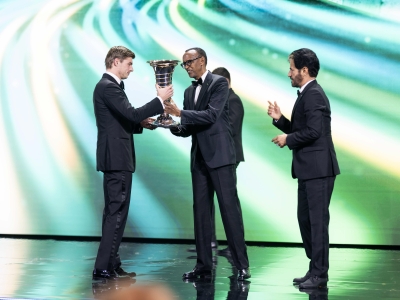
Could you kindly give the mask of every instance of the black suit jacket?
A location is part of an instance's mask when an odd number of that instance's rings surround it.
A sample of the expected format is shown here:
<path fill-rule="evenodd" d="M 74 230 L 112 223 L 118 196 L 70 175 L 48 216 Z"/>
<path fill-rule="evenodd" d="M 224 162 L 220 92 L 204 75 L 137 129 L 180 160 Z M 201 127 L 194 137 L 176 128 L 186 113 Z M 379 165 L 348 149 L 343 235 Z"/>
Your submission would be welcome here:
<path fill-rule="evenodd" d="M 97 171 L 126 171 L 135 172 L 135 157 L 133 133 L 142 133 L 143 128 L 139 124 L 142 120 L 163 112 L 163 107 L 160 101 L 157 97 L 152 100 L 143 106 L 135 109 L 130 103 L 124 91 L 118 84 L 113 77 L 105 73 L 94 89 L 93 97 L 94 109 L 98 131 L 96 159 L 97 157 Z"/>
<path fill-rule="evenodd" d="M 330 104 L 328 99 L 320 85 L 314 80 L 307 85 L 296 101 L 292 113 L 291 122 L 283 115 L 277 122 L 273 121 L 273 124 L 284 132 L 288 134 L 286 141 L 287 145 L 292 151 L 293 155 L 292 168 L 292 177 L 304 180 L 338 175 L 340 172 L 331 134 L 331 115 Z"/>
<path fill-rule="evenodd" d="M 196 154 L 199 148 L 207 165 L 212 168 L 216 168 L 227 165 L 236 163 L 235 148 L 231 128 L 229 121 L 228 90 L 228 84 L 225 78 L 209 72 L 204 81 L 195 106 L 194 101 L 195 87 L 191 86 L 186 89 L 184 93 L 184 100 L 183 109 L 181 112 L 181 124 L 179 128 L 180 132 L 172 131 L 173 134 L 185 137 L 192 135 L 191 162 L 191 167 L 192 171 L 196 158 Z"/>
<path fill-rule="evenodd" d="M 236 163 L 244 161 L 244 158 L 242 142 L 242 128 L 244 116 L 244 110 L 242 102 L 238 95 L 230 88 L 229 91 L 228 101 L 229 103 L 229 114 L 230 124 L 232 128 L 232 134 L 235 146 L 236 158 Z"/>

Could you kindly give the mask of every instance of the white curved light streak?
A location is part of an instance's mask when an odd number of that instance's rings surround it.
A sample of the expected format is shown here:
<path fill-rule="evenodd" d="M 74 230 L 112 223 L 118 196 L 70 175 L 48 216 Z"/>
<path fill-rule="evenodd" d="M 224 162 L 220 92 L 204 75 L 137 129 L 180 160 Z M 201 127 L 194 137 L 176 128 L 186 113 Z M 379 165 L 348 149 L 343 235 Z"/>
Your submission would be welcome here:
<path fill-rule="evenodd" d="M 50 40 L 55 31 L 60 28 L 65 21 L 82 6 L 77 5 L 55 18 L 51 17 L 61 8 L 73 4 L 77 0 L 63 0 L 65 1 L 50 2 L 40 10 L 34 19 L 31 24 L 31 52 L 32 56 L 31 75 L 32 89 L 33 97 L 42 127 L 43 132 L 56 162 L 60 167 L 61 171 L 71 171 L 80 168 L 80 159 L 63 117 L 62 113 L 58 107 L 52 84 L 51 74 L 48 73 L 52 63 L 49 59 L 51 56 Z"/>
<path fill-rule="evenodd" d="M 82 101 L 75 91 L 68 77 L 68 75 L 63 68 L 62 54 L 61 51 L 54 51 L 51 55 L 53 63 L 49 70 L 53 78 L 57 78 L 53 83 L 56 96 L 62 110 L 70 120 L 69 125 L 77 138 L 79 143 L 83 148 L 86 154 L 89 158 L 94 169 L 96 164 L 94 153 L 96 152 L 96 141 L 97 131 L 95 122 L 93 122 L 93 110 L 89 116 L 87 109 L 84 106 Z M 89 48 L 82 47 L 82 43 L 79 37 L 79 29 L 75 26 L 68 26 L 68 31 L 81 45 L 82 50 Z M 58 45 L 61 33 L 61 32 L 55 33 L 53 38 Z M 90 103 L 93 99 L 89 99 Z"/>
<path fill-rule="evenodd" d="M 33 98 L 42 128 L 36 132 L 45 134 L 37 140 L 44 140 L 41 153 L 36 156 L 38 161 L 42 160 L 43 165 L 34 171 L 36 175 L 43 172 L 43 176 L 33 178 L 42 182 L 38 186 L 43 194 L 43 201 L 47 201 L 42 210 L 51 214 L 51 219 L 44 218 L 40 224 L 36 224 L 39 232 L 45 232 L 49 234 L 58 234 L 65 231 L 70 222 L 69 218 L 64 218 L 65 214 L 73 214 L 72 210 L 85 203 L 85 194 L 81 189 L 85 187 L 81 178 L 75 174 L 84 174 L 82 162 L 66 124 L 53 89 L 52 81 L 56 81 L 58 70 L 53 70 L 53 63 L 52 46 L 59 50 L 58 41 L 54 42 L 54 38 L 66 20 L 88 2 L 82 1 L 77 4 L 65 1 L 58 6 L 54 5 L 45 6 L 38 14 L 33 22 L 31 37 L 33 43 L 32 58 L 32 68 Z M 76 213 L 75 225 L 80 223 L 83 227 L 94 222 L 91 215 L 80 219 Z M 68 233 L 72 235 L 81 233 L 78 226 L 73 226 L 68 229 Z M 45 154 L 49 149 L 54 159 Z M 50 228 L 46 226 L 49 222 L 53 224 Z M 53 217 L 58 222 L 52 222 Z M 47 184 L 43 184 L 44 179 Z M 36 36 L 38 40 L 34 41 Z"/>
<path fill-rule="evenodd" d="M 0 224 L 0 232 L 15 233 L 26 232 L 29 227 L 28 217 L 29 213 L 24 205 L 24 199 L 21 193 L 20 186 L 13 159 L 7 136 L 6 127 L 3 118 L 4 111 L 2 110 L 3 105 L 0 105 L 0 162 L 3 170 L 0 176 L 0 189 L 3 194 L 2 198 L 7 200 L 7 205 L 4 205 L 1 211 Z M 18 30 L 23 26 L 27 19 L 27 17 L 23 16 L 16 19 L 0 32 L 0 70 L 3 70 L 3 63 L 4 55 L 8 46 L 15 37 Z M 3 97 L 2 87 L 0 85 L 0 97 Z M 5 100 L 0 99 L 0 103 Z"/>

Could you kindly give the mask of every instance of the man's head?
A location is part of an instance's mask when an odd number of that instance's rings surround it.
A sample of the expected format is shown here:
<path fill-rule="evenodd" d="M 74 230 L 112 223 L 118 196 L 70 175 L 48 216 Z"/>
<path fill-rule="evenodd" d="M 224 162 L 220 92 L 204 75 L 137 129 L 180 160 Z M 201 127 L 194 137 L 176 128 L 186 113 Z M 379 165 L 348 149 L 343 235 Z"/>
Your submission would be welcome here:
<path fill-rule="evenodd" d="M 315 53 L 311 49 L 304 48 L 293 51 L 289 56 L 290 69 L 287 76 L 291 79 L 291 83 L 293 87 L 301 87 L 310 80 L 316 78 L 318 74 L 320 66 L 318 58 Z"/>
<path fill-rule="evenodd" d="M 181 65 L 187 72 L 190 78 L 192 78 L 199 79 L 206 71 L 207 60 L 207 56 L 204 50 L 200 48 L 191 48 L 185 51 L 182 61 L 183 61 Z"/>
<path fill-rule="evenodd" d="M 211 72 L 214 74 L 222 76 L 226 78 L 228 82 L 230 88 L 231 79 L 229 71 L 225 68 L 223 67 L 219 67 L 215 69 Z"/>
<path fill-rule="evenodd" d="M 111 72 L 117 76 L 121 79 L 126 79 L 133 70 L 132 64 L 133 64 L 132 60 L 135 58 L 135 54 L 127 48 L 123 46 L 113 46 L 109 51 L 105 59 L 105 64 L 107 71 Z"/>

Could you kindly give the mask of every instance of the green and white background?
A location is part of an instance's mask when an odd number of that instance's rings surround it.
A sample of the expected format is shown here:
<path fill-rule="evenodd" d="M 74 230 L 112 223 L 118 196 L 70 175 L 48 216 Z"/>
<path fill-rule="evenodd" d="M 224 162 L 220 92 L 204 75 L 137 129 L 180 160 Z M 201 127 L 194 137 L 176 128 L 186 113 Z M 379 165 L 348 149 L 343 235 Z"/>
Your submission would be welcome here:
<path fill-rule="evenodd" d="M 300 242 L 296 216 L 296 181 L 290 177 L 291 152 L 286 148 L 280 149 L 269 141 L 280 132 L 273 126 L 267 114 L 268 100 L 278 102 L 285 115 L 289 116 L 297 94 L 287 77 L 289 52 L 304 47 L 313 49 L 320 58 L 321 68 L 318 80 L 331 100 L 333 137 L 342 173 L 337 179 L 331 206 L 331 243 L 346 244 L 400 245 L 400 4 L 396 1 L 297 1 L 173 0 L 169 1 L 105 0 L 0 0 L 0 234 L 99 236 L 103 204 L 102 174 L 95 171 L 96 126 L 93 112 L 92 93 L 104 70 L 104 58 L 110 46 L 125 45 L 136 53 L 134 72 L 125 82 L 127 95 L 134 106 L 141 106 L 155 96 L 153 70 L 145 61 L 156 59 L 180 59 L 185 50 L 195 46 L 205 49 L 208 55 L 208 69 L 224 66 L 231 72 L 233 88 L 243 101 L 245 109 L 243 140 L 246 161 L 238 167 L 238 190 L 242 205 L 247 241 Z M 136 136 L 137 170 L 133 177 L 131 208 L 125 236 L 193 239 L 192 197 L 189 165 L 190 139 L 177 138 L 163 128 Z M 177 66 L 173 79 L 175 91 L 174 100 L 182 107 L 183 91 L 191 82 L 184 70 Z M 222 224 L 218 221 L 218 238 L 224 239 Z"/>

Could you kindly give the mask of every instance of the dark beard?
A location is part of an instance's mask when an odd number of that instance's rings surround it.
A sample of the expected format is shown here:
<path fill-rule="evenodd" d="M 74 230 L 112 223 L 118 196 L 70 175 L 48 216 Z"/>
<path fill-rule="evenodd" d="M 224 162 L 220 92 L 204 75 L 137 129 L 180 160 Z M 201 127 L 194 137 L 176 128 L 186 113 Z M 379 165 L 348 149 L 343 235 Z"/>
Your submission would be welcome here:
<path fill-rule="evenodd" d="M 302 82 L 303 78 L 301 74 L 300 73 L 296 75 L 292 80 L 292 87 L 296 87 L 300 88 L 301 87 L 300 84 Z"/>

